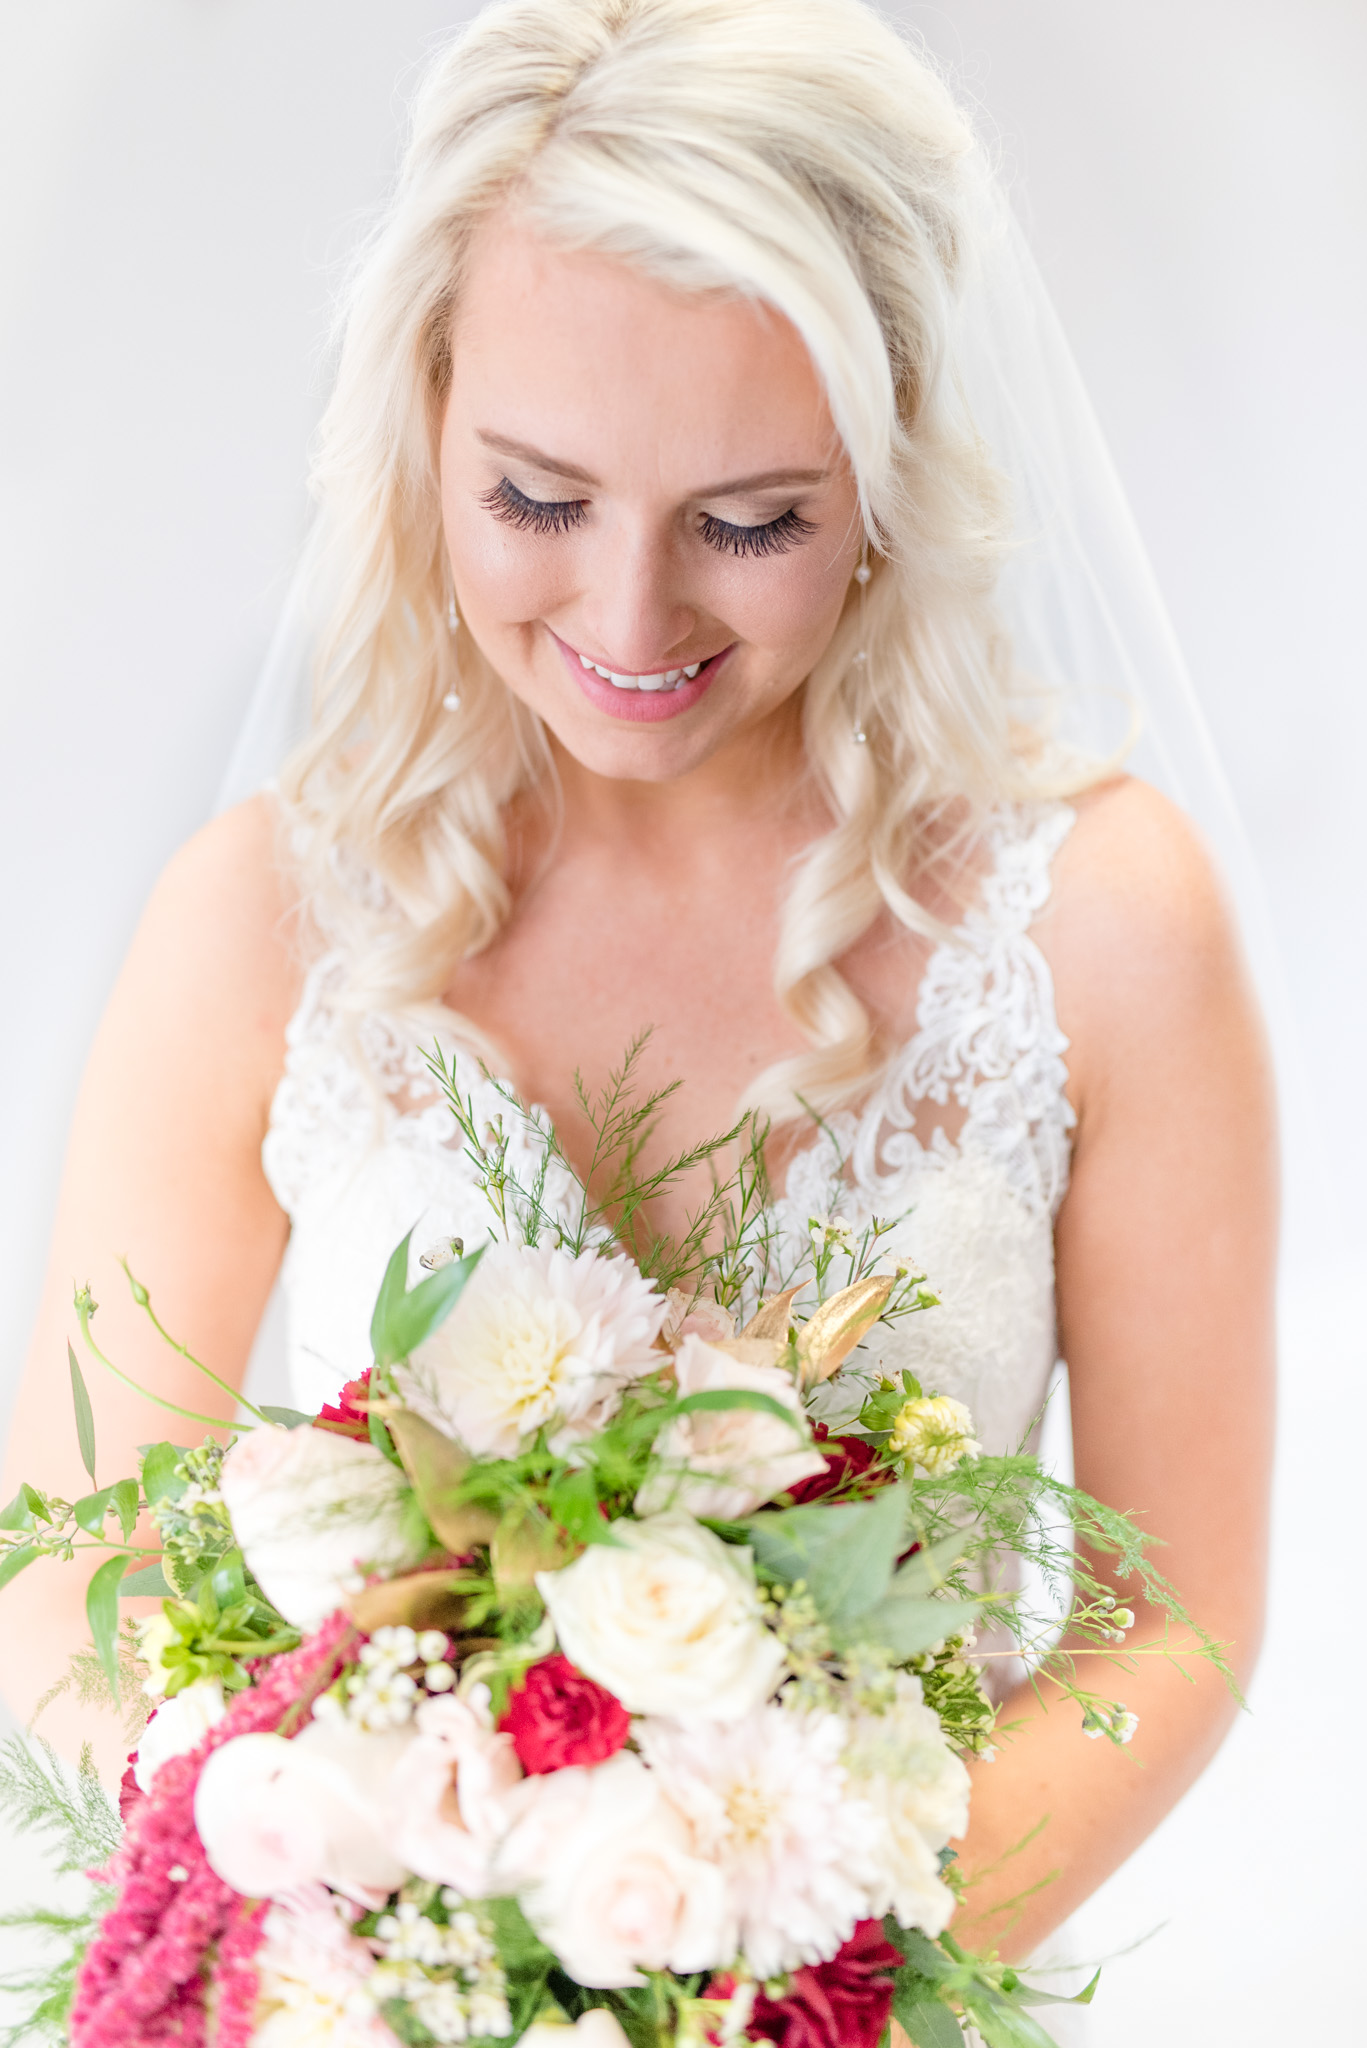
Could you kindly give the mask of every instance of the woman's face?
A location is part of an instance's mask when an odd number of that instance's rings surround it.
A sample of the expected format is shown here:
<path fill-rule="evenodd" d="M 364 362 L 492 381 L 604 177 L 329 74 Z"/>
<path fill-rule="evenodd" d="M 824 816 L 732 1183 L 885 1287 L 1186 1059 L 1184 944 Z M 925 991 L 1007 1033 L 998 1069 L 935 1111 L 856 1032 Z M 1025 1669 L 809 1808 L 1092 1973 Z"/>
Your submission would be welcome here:
<path fill-rule="evenodd" d="M 474 249 L 453 337 L 453 379 L 440 440 L 444 529 L 463 623 L 498 672 L 581 764 L 602 776 L 657 781 L 682 776 L 774 718 L 826 648 L 844 604 L 862 535 L 855 485 L 817 375 L 795 328 L 773 311 L 720 296 L 683 297 L 612 258 L 557 250 L 506 217 L 485 229 Z"/>

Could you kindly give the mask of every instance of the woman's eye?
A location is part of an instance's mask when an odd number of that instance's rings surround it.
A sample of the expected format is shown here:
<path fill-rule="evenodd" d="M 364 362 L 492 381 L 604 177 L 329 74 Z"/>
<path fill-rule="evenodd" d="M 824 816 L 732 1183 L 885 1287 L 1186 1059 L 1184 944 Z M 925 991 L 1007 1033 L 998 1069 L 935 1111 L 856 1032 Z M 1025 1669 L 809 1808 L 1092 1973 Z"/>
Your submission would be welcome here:
<path fill-rule="evenodd" d="M 517 528 L 544 534 L 563 533 L 580 524 L 586 515 L 583 501 L 545 501 L 532 498 L 521 491 L 504 476 L 495 487 L 481 495 L 480 502 L 496 517 Z"/>
<path fill-rule="evenodd" d="M 798 544 L 817 530 L 816 525 L 802 517 L 795 509 L 791 508 L 778 517 L 763 524 L 752 526 L 737 525 L 704 513 L 699 524 L 702 537 L 709 546 L 734 556 L 762 556 L 781 553 Z"/>

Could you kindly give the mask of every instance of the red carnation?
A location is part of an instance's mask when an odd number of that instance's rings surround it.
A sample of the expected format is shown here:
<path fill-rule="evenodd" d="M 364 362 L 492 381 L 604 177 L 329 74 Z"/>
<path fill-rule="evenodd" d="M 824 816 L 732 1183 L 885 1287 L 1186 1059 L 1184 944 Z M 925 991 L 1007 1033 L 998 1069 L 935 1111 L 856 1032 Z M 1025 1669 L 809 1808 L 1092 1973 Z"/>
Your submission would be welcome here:
<path fill-rule="evenodd" d="M 345 1384 L 335 1404 L 324 1404 L 313 1424 L 317 1428 L 363 1440 L 369 1439 L 368 1399 L 371 1369 L 367 1369 L 360 1377 Z"/>
<path fill-rule="evenodd" d="M 570 1766 L 599 1764 L 623 1747 L 629 1733 L 629 1715 L 618 1698 L 585 1676 L 565 1656 L 556 1654 L 530 1667 L 521 1685 L 511 1695 L 500 1728 L 511 1735 L 518 1758 L 527 1774 L 544 1774 Z"/>
<path fill-rule="evenodd" d="M 750 2039 L 771 2041 L 783 2048 L 877 2048 L 889 2018 L 893 1991 L 893 1975 L 903 1962 L 899 1951 L 885 1940 L 881 1921 L 870 1919 L 858 1923 L 852 1936 L 830 1961 L 793 1971 L 783 1996 L 773 2000 L 760 1988 L 747 2031 Z"/>
<path fill-rule="evenodd" d="M 880 1450 L 866 1438 L 852 1436 L 830 1437 L 825 1425 L 816 1424 L 813 1431 L 814 1438 L 826 1459 L 826 1472 L 807 1477 L 787 1490 L 795 1505 L 806 1504 L 819 1499 L 867 1473 L 880 1457 Z"/>

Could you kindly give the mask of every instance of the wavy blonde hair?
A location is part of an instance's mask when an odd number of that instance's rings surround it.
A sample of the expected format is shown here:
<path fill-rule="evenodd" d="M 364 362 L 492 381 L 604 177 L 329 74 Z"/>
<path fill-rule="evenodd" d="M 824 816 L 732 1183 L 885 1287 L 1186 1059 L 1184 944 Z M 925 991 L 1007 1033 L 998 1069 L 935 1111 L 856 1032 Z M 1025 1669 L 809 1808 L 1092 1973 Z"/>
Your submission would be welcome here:
<path fill-rule="evenodd" d="M 806 756 L 835 821 L 794 867 L 773 968 L 777 993 L 811 1050 L 765 1073 L 750 1096 L 779 1117 L 849 1101 L 865 1087 L 882 1051 L 874 1023 L 834 962 L 885 911 L 913 930 L 936 930 L 913 890 L 950 844 L 962 848 L 993 804 L 1076 787 L 1018 711 L 1010 655 L 990 608 L 1009 523 L 1001 483 L 961 404 L 953 348 L 955 299 L 990 214 L 982 152 L 944 83 L 862 0 L 497 0 L 441 51 L 424 79 L 397 194 L 360 261 L 345 303 L 338 378 L 320 433 L 318 579 L 332 593 L 320 639 L 313 728 L 281 778 L 321 928 L 339 937 L 348 966 L 345 1007 L 421 1011 L 438 1001 L 457 960 L 487 946 L 511 911 L 503 820 L 509 801 L 552 775 L 541 726 L 446 618 L 450 581 L 440 519 L 437 447 L 452 365 L 449 339 L 473 231 L 509 200 L 556 244 L 614 254 L 682 291 L 733 291 L 771 304 L 796 326 L 823 380 L 876 552 L 860 639 L 857 591 L 804 688 Z M 461 695 L 458 719 L 441 709 L 452 688 Z"/>

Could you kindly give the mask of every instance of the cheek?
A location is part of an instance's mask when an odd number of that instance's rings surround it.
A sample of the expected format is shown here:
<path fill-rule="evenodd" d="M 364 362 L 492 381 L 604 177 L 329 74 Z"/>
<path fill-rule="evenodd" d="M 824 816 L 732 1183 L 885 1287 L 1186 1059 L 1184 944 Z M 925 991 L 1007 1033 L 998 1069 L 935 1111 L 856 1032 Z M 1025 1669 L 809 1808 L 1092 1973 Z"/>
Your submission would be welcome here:
<path fill-rule="evenodd" d="M 489 631 L 514 627 L 536 619 L 563 601 L 573 585 L 567 573 L 567 552 L 561 547 L 548 547 L 541 536 L 512 529 L 495 520 L 469 493 L 449 494 L 442 510 L 445 540 L 463 616 L 471 626 Z"/>

